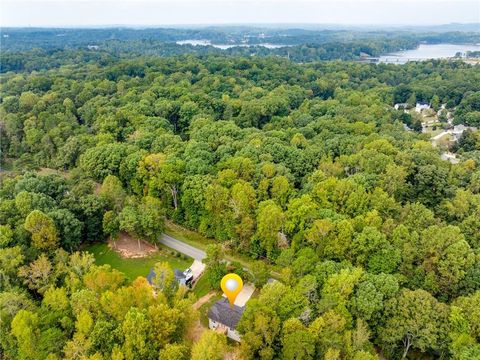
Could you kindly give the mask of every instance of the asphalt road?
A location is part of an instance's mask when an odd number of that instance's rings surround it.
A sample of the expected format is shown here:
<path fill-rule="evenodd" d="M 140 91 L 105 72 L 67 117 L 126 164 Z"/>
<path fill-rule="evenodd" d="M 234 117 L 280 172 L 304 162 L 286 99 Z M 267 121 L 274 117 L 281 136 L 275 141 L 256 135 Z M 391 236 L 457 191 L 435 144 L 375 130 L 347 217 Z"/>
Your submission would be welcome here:
<path fill-rule="evenodd" d="M 172 237 L 166 234 L 163 234 L 160 239 L 160 243 L 166 246 L 179 252 L 187 255 L 191 257 L 196 260 L 201 261 L 206 257 L 206 253 L 202 250 L 201 250 L 183 242 Z M 279 279 L 280 274 L 276 272 L 272 271 L 271 274 Z M 243 269 L 247 271 L 251 271 L 247 268 Z M 270 279 L 275 281 L 275 279 Z"/>
<path fill-rule="evenodd" d="M 179 252 L 189 256 L 196 260 L 201 261 L 206 257 L 206 253 L 204 251 L 185 243 L 170 236 L 165 234 L 163 234 L 160 239 L 160 243 L 166 246 Z"/>

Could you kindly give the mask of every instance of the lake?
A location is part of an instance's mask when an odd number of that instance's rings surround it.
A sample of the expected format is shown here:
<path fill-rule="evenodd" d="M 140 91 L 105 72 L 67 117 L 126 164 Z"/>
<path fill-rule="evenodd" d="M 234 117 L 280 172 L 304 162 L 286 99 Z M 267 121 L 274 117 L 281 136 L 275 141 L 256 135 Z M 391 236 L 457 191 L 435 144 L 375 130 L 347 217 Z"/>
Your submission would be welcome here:
<path fill-rule="evenodd" d="M 276 44 L 263 43 L 257 44 L 212 44 L 211 41 L 207 40 L 195 40 L 191 39 L 193 40 L 185 40 L 177 41 L 176 43 L 180 45 L 184 45 L 187 44 L 195 46 L 212 46 L 223 50 L 228 49 L 234 47 L 241 47 L 262 46 L 270 49 L 274 49 L 288 46 L 290 45 Z"/>
<path fill-rule="evenodd" d="M 480 51 L 480 45 L 468 44 L 420 44 L 418 48 L 409 50 L 400 51 L 380 56 L 378 62 L 383 63 L 404 64 L 410 61 L 418 61 L 432 59 L 444 59 L 454 57 L 457 52 L 461 52 L 464 56 L 467 51 Z M 212 46 L 223 50 L 235 47 L 241 47 L 262 46 L 270 49 L 274 49 L 289 46 L 284 44 L 272 44 L 268 43 L 252 44 L 212 44 L 210 40 L 202 39 L 199 40 L 189 39 L 175 42 L 180 45 L 184 45 L 187 44 L 195 46 Z"/>
<path fill-rule="evenodd" d="M 411 50 L 406 50 L 380 56 L 379 61 L 381 63 L 388 63 L 403 64 L 409 61 L 418 61 L 430 59 L 444 59 L 454 57 L 457 52 L 461 52 L 463 55 L 468 51 L 480 51 L 480 45 L 468 44 L 421 44 L 418 48 Z"/>

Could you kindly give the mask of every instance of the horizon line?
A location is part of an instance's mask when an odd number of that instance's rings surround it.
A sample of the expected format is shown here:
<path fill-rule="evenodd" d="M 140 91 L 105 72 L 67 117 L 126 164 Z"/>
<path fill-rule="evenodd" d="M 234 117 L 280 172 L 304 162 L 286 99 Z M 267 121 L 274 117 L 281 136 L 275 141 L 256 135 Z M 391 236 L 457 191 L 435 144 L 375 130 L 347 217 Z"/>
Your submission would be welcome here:
<path fill-rule="evenodd" d="M 236 26 L 275 26 L 335 26 L 339 27 L 343 26 L 354 27 L 404 27 L 411 26 L 423 28 L 457 25 L 463 26 L 468 25 L 476 25 L 480 26 L 480 21 L 478 22 L 467 22 L 463 23 L 459 22 L 423 24 L 415 23 L 379 23 L 375 24 L 363 23 L 334 23 L 298 22 L 272 22 L 232 23 L 173 23 L 151 24 L 95 24 L 83 25 L 79 24 L 43 25 L 10 25 L 6 26 L 0 25 L 0 29 L 3 28 L 56 28 L 60 29 L 67 28 L 117 28 L 121 27 L 126 28 L 133 28 L 144 27 L 153 28 L 162 28 L 166 26 L 184 27 L 188 26 L 205 27 Z"/>

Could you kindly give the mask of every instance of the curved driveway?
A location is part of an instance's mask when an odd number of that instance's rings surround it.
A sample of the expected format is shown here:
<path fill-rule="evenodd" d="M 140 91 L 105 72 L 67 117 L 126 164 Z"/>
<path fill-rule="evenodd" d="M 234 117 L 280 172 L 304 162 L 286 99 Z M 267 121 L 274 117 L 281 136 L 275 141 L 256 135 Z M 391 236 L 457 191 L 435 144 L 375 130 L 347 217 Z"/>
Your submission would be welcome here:
<path fill-rule="evenodd" d="M 166 246 L 179 252 L 187 255 L 198 261 L 202 262 L 202 260 L 206 257 L 206 253 L 202 250 L 194 247 L 170 236 L 166 234 L 162 234 L 160 238 L 160 243 Z M 279 279 L 281 275 L 278 272 L 271 271 L 270 275 Z M 248 268 L 244 267 L 244 270 L 250 271 Z M 269 280 L 276 281 L 275 279 L 269 278 Z"/>
<path fill-rule="evenodd" d="M 162 234 L 160 238 L 160 243 L 166 246 L 179 252 L 187 255 L 200 262 L 206 257 L 206 253 L 204 251 L 194 247 L 181 241 L 174 238 L 166 234 Z"/>

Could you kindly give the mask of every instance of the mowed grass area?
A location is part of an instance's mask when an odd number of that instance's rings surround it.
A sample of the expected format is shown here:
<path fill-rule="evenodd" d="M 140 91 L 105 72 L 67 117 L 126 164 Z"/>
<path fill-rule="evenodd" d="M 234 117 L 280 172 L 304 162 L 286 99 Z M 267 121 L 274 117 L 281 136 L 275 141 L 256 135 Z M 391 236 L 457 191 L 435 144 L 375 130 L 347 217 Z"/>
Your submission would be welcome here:
<path fill-rule="evenodd" d="M 426 134 L 427 134 L 431 137 L 433 137 L 445 131 L 444 130 L 444 129 L 438 126 L 434 131 L 432 126 L 428 126 L 426 130 Z"/>
<path fill-rule="evenodd" d="M 181 257 L 177 257 L 173 255 L 167 250 L 162 248 L 157 252 L 150 256 L 142 258 L 124 258 L 114 251 L 110 249 L 106 243 L 97 243 L 89 246 L 84 249 L 94 255 L 97 265 L 101 265 L 108 264 L 113 268 L 125 274 L 130 281 L 134 280 L 139 276 L 146 277 L 153 266 L 158 262 L 168 262 L 173 269 L 177 268 L 178 269 L 183 270 L 187 268 L 192 264 L 193 260 L 189 258 L 185 259 Z"/>
<path fill-rule="evenodd" d="M 207 294 L 211 291 L 210 285 L 206 276 L 203 274 L 198 280 L 193 288 L 193 293 L 197 296 L 195 297 L 200 298 Z"/>

